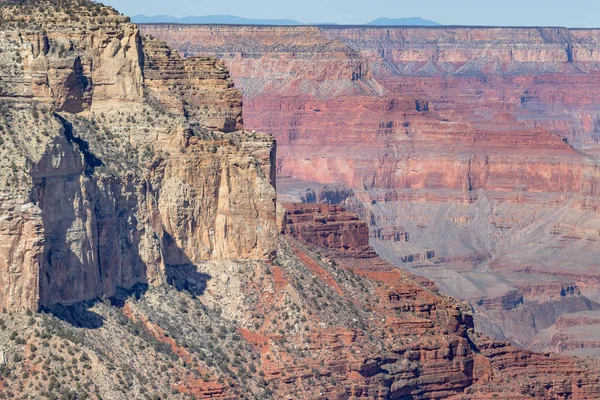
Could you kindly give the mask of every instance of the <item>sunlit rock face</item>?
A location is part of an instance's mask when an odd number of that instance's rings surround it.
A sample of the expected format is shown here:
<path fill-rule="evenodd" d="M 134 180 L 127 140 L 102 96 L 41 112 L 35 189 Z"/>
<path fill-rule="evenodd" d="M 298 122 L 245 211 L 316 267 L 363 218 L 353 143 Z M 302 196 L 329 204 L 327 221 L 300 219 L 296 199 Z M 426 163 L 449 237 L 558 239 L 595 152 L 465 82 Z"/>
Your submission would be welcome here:
<path fill-rule="evenodd" d="M 113 294 L 118 287 L 129 288 L 138 283 L 160 285 L 171 281 L 179 269 L 204 260 L 246 259 L 267 259 L 275 252 L 277 236 L 275 216 L 275 145 L 270 135 L 242 131 L 241 93 L 235 89 L 223 62 L 207 57 L 184 60 L 163 42 L 142 38 L 137 27 L 108 7 L 84 1 L 60 3 L 45 2 L 39 6 L 2 4 L 0 62 L 2 66 L 0 123 L 2 163 L 0 167 L 0 307 L 15 310 L 47 307 L 57 303 L 67 304 Z"/>

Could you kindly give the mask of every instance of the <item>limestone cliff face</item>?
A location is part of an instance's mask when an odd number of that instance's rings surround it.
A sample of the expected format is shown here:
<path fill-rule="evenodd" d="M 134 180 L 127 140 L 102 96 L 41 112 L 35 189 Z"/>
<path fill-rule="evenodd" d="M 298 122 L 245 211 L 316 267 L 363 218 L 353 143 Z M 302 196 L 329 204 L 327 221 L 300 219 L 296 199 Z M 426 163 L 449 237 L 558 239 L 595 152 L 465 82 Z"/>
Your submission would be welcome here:
<path fill-rule="evenodd" d="M 17 200 L 15 201 L 2 201 L 2 217 L 0 221 L 0 236 L 1 240 L 0 255 L 0 269 L 2 273 L 0 279 L 1 290 L 0 297 L 2 305 L 17 308 L 36 308 L 39 303 L 39 268 L 43 258 L 44 229 L 40 216 L 40 209 L 32 204 Z"/>
<path fill-rule="evenodd" d="M 275 234 L 275 193 L 271 178 L 271 164 L 274 160 L 272 140 L 267 135 L 251 134 L 245 137 L 231 134 L 218 141 L 191 139 L 186 148 L 186 157 L 159 164 L 151 172 L 148 189 L 154 203 L 149 206 L 153 209 L 152 224 L 157 231 L 161 226 L 167 263 L 175 265 L 212 259 L 234 259 L 238 258 L 261 259 L 267 258 L 274 249 L 272 245 Z M 215 156 L 209 155 L 215 144 L 219 146 Z"/>
<path fill-rule="evenodd" d="M 127 18 L 113 12 L 100 16 L 95 16 L 92 8 L 82 11 L 84 17 L 78 21 L 64 13 L 55 13 L 53 7 L 47 6 L 48 16 L 33 16 L 45 28 L 38 31 L 26 15 L 13 15 L 6 24 L 15 23 L 18 28 L 20 23 L 27 24 L 27 30 L 14 32 L 21 45 L 21 54 L 25 78 L 31 79 L 30 93 L 40 100 L 54 103 L 58 111 L 78 112 L 89 109 L 93 103 L 95 107 L 102 106 L 115 106 L 120 102 L 139 102 L 143 99 L 142 51 L 139 33 L 135 26 L 126 23 Z"/>
<path fill-rule="evenodd" d="M 210 58 L 183 60 L 163 43 L 148 39 L 144 44 L 136 27 L 111 9 L 85 1 L 75 1 L 61 7 L 47 1 L 37 7 L 2 5 L 1 64 L 7 75 L 1 78 L 0 148 L 4 159 L 0 166 L 0 307 L 11 309 L 39 308 L 58 303 L 66 304 L 114 293 L 118 287 L 128 288 L 139 282 L 159 285 L 173 280 L 178 270 L 203 260 L 268 258 L 276 249 L 274 173 L 275 147 L 271 136 L 241 131 L 241 94 L 234 88 L 222 63 Z"/>

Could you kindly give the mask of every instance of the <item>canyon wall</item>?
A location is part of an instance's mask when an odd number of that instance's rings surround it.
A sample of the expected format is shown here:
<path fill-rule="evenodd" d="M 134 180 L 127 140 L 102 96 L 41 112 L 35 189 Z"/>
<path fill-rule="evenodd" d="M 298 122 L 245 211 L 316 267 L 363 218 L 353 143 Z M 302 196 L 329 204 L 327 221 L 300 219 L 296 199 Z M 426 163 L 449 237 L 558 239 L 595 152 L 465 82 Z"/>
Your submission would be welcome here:
<path fill-rule="evenodd" d="M 235 89 L 222 62 L 206 57 L 184 60 L 160 41 L 142 40 L 137 28 L 110 8 L 83 1 L 61 6 L 49 1 L 37 6 L 3 4 L 2 9 L 0 103 L 1 164 L 0 169 L 0 243 L 1 307 L 13 310 L 49 307 L 56 303 L 69 304 L 101 296 L 111 296 L 120 287 L 129 288 L 138 283 L 159 285 L 170 282 L 180 269 L 203 260 L 270 258 L 276 247 L 274 142 L 270 135 L 242 131 L 241 93 Z"/>
<path fill-rule="evenodd" d="M 550 341 L 535 336 L 553 325 L 562 314 L 594 311 L 600 301 L 597 273 L 598 247 L 598 136 L 600 97 L 596 88 L 600 80 L 599 31 L 559 28 L 367 27 L 277 27 L 166 25 L 140 25 L 141 32 L 166 40 L 184 56 L 218 56 L 224 60 L 244 98 L 245 127 L 272 133 L 278 141 L 278 192 L 288 201 L 316 201 L 349 206 L 370 224 L 372 246 L 387 260 L 433 280 L 447 293 L 469 301 L 476 311 L 474 324 L 485 333 L 527 347 Z M 332 189 L 333 185 L 345 184 L 348 190 Z M 519 321 L 512 325 L 503 323 L 507 318 Z M 314 190 L 314 200 L 305 190 Z"/>
<path fill-rule="evenodd" d="M 366 256 L 372 249 L 364 248 L 369 239 L 366 226 L 350 227 L 359 223 L 357 215 L 335 205 L 301 204 L 282 204 L 286 214 L 285 240 L 309 272 L 288 270 L 289 252 L 280 251 L 280 267 L 285 273 L 277 279 L 281 289 L 288 283 L 305 291 L 302 285 L 297 286 L 292 283 L 296 274 L 317 275 L 318 282 L 342 297 L 348 296 L 357 302 L 366 301 L 368 312 L 378 316 L 369 320 L 370 339 L 359 334 L 345 341 L 340 333 L 323 367 L 336 375 L 335 387 L 323 389 L 332 396 L 366 398 L 462 398 L 467 399 L 512 398 L 516 399 L 539 398 L 557 399 L 562 398 L 594 398 L 597 394 L 597 377 L 584 371 L 598 364 L 590 360 L 586 367 L 574 358 L 522 351 L 506 342 L 492 341 L 474 332 L 472 317 L 468 305 L 439 294 L 432 282 L 398 269 L 374 255 Z M 342 361 L 354 358 L 347 348 L 363 342 L 363 349 L 370 348 L 373 336 L 381 340 L 385 355 L 377 350 L 369 357 L 358 359 L 346 364 Z M 331 342 L 330 336 L 314 336 L 313 348 L 318 349 Z M 352 278 L 345 274 L 351 271 L 350 276 L 367 279 L 352 290 Z M 369 287 L 374 282 L 376 288 L 373 294 L 369 289 L 355 290 L 362 285 Z M 357 310 L 350 314 L 360 322 L 363 310 Z M 270 334 L 263 336 L 263 350 L 270 342 Z M 341 310 L 329 318 L 334 319 L 345 318 Z M 343 240 L 351 235 L 351 240 Z M 301 365 L 310 365 L 308 361 Z"/>
<path fill-rule="evenodd" d="M 433 189 L 446 188 L 455 190 L 542 191 L 595 195 L 597 167 L 576 150 L 594 151 L 598 98 L 593 84 L 599 79 L 596 31 L 574 31 L 556 28 L 518 28 L 510 29 L 476 28 L 352 28 L 141 25 L 142 32 L 165 39 L 185 55 L 212 54 L 224 59 L 244 94 L 247 126 L 274 133 L 281 145 L 279 175 L 322 182 L 395 189 Z"/>

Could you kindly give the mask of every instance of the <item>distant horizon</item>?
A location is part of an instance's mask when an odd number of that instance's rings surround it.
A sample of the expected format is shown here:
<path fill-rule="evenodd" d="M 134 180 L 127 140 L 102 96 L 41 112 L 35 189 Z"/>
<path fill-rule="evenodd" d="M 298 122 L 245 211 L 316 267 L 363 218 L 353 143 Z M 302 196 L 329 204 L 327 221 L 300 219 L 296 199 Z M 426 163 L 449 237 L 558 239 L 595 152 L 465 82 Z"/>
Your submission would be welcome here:
<path fill-rule="evenodd" d="M 596 0 L 572 0 L 568 2 L 561 0 L 491 0 L 484 2 L 477 0 L 431 0 L 426 3 L 403 0 L 371 0 L 367 6 L 360 0 L 305 0 L 301 2 L 281 2 L 277 0 L 257 0 L 250 2 L 243 0 L 230 0 L 226 2 L 209 2 L 205 0 L 171 0 L 167 2 L 160 0 L 100 0 L 106 4 L 112 6 L 124 14 L 131 17 L 140 15 L 151 16 L 170 16 L 175 19 L 198 16 L 235 16 L 240 19 L 257 20 L 285 20 L 304 25 L 364 25 L 379 18 L 420 18 L 448 26 L 531 27 L 600 28 L 600 3 Z"/>
<path fill-rule="evenodd" d="M 327 22 L 323 23 L 302 23 L 297 25 L 289 24 L 274 24 L 230 23 L 203 23 L 181 22 L 136 22 L 132 19 L 137 16 L 131 16 L 133 23 L 141 25 L 211 25 L 234 26 L 276 26 L 283 27 L 287 26 L 292 27 L 354 27 L 359 28 L 363 27 L 376 28 L 386 28 L 395 27 L 440 29 L 457 28 L 502 29 L 525 29 L 548 28 L 575 30 L 600 30 L 600 24 L 596 27 L 548 25 L 476 25 L 457 24 L 447 25 L 443 24 L 429 25 L 379 25 L 357 24 L 343 24 Z"/>
<path fill-rule="evenodd" d="M 483 29 L 551 29 L 582 30 L 595 31 L 600 30 L 600 27 L 555 26 L 547 25 L 523 25 L 517 26 L 501 25 L 433 25 L 429 26 L 425 25 L 381 25 L 349 24 L 319 23 L 313 23 L 298 25 L 272 24 L 255 24 L 209 23 L 189 23 L 167 22 L 132 22 L 137 25 L 189 25 L 232 26 L 273 27 L 309 27 L 332 28 L 354 28 L 358 29 L 363 28 L 381 29 L 390 28 L 425 29 L 447 29 L 460 28 Z"/>
<path fill-rule="evenodd" d="M 296 20 L 286 19 L 254 19 L 241 17 L 234 15 L 214 15 L 188 16 L 180 18 L 174 17 L 170 15 L 156 15 L 150 16 L 143 14 L 139 14 L 131 16 L 132 22 L 142 24 L 199 24 L 234 25 L 255 25 L 278 26 L 349 26 L 347 25 L 324 21 L 320 22 L 304 22 Z M 357 26 L 443 26 L 434 21 L 424 19 L 420 17 L 394 18 L 387 18 L 381 17 L 374 20 L 355 25 Z"/>

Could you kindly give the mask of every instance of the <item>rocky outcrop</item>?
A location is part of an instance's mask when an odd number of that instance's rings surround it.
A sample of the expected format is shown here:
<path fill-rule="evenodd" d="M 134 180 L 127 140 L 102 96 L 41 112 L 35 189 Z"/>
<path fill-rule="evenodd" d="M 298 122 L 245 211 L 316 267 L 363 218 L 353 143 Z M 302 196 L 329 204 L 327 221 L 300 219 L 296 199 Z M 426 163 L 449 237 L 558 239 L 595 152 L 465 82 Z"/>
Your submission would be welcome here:
<path fill-rule="evenodd" d="M 352 189 L 346 186 L 340 185 L 338 186 L 327 186 L 315 189 L 307 189 L 306 192 L 302 195 L 301 199 L 303 203 L 316 204 L 343 204 L 348 199 L 354 197 L 354 193 Z"/>
<path fill-rule="evenodd" d="M 0 57 L 5 74 L 0 81 L 2 111 L 0 116 L 1 150 L 4 160 L 0 168 L 0 237 L 5 244 L 0 249 L 2 283 L 0 306 L 12 310 L 35 309 L 113 295 L 119 287 L 129 288 L 138 283 L 160 285 L 174 280 L 179 270 L 204 260 L 245 259 L 265 259 L 271 257 L 276 247 L 274 140 L 265 134 L 241 131 L 241 98 L 222 63 L 207 57 L 184 60 L 162 42 L 149 39 L 143 42 L 136 27 L 112 9 L 84 0 L 60 2 L 47 1 L 37 6 L 2 4 L 2 51 Z"/>
<path fill-rule="evenodd" d="M 377 227 L 372 229 L 370 235 L 372 238 L 386 241 L 403 242 L 408 242 L 409 234 L 401 227 L 388 227 L 380 228 L 382 227 Z"/>
<path fill-rule="evenodd" d="M 190 123 L 225 132 L 240 130 L 242 126 L 242 99 L 241 92 L 234 88 L 227 69 L 222 62 L 210 57 L 195 57 L 182 59 L 177 52 L 169 47 L 163 42 L 147 38 L 144 42 L 144 67 L 145 83 L 149 90 L 151 95 L 166 108 L 186 115 Z"/>
<path fill-rule="evenodd" d="M 369 258 L 376 256 L 369 245 L 369 227 L 355 215 L 347 211 L 343 207 L 334 205 L 285 203 L 281 205 L 286 211 L 284 226 L 284 232 L 309 244 L 325 247 L 335 250 L 348 257 Z"/>

